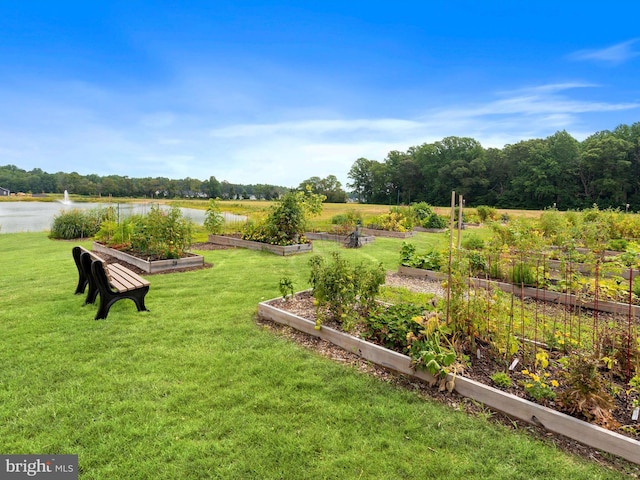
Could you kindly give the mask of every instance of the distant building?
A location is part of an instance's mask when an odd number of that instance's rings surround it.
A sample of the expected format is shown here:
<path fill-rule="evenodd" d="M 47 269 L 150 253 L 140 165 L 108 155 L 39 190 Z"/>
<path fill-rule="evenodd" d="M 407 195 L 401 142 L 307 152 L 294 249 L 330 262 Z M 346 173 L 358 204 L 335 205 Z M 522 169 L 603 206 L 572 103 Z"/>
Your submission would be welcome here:
<path fill-rule="evenodd" d="M 0 196 L 10 196 L 10 190 L 2 187 L 0 187 Z"/>

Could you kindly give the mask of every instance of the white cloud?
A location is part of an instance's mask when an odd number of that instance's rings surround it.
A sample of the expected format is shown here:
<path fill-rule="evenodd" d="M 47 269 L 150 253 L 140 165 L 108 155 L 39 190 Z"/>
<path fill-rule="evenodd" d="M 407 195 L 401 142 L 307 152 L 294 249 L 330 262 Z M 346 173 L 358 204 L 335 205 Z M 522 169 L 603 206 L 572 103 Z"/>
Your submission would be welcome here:
<path fill-rule="evenodd" d="M 640 52 L 634 50 L 634 46 L 638 41 L 638 39 L 632 39 L 625 42 L 619 43 L 609 47 L 597 50 L 580 50 L 569 55 L 569 59 L 580 61 L 594 61 L 614 65 L 618 65 L 626 62 L 640 55 Z"/>
<path fill-rule="evenodd" d="M 412 117 L 349 117 L 347 113 L 332 113 L 331 104 L 321 113 L 309 106 L 308 113 L 285 103 L 279 109 L 260 112 L 259 121 L 233 121 L 213 107 L 203 106 L 197 111 L 184 107 L 196 101 L 197 95 L 171 87 L 167 91 L 175 94 L 165 101 L 159 91 L 153 92 L 151 100 L 95 89 L 96 98 L 91 97 L 92 89 L 82 85 L 78 87 L 83 96 L 69 89 L 64 96 L 16 95 L 14 91 L 0 92 L 0 100 L 17 114 L 11 119 L 0 119 L 0 147 L 5 163 L 16 163 L 22 168 L 42 168 L 46 171 L 76 171 L 82 174 L 96 173 L 100 175 L 118 174 L 133 177 L 206 178 L 210 176 L 236 183 L 268 183 L 294 187 L 311 176 L 336 175 L 344 185 L 348 182 L 347 173 L 357 158 L 364 157 L 382 161 L 391 150 L 405 150 L 412 146 L 433 142 L 448 136 L 461 136 L 476 138 L 483 146 L 501 148 L 507 144 L 530 138 L 542 138 L 562 128 L 575 136 L 589 130 L 583 119 L 586 115 L 637 109 L 640 103 L 591 101 L 581 100 L 573 92 L 598 86 L 582 82 L 568 82 L 541 85 L 498 93 L 484 101 L 438 109 L 426 109 L 421 115 Z M 180 102 L 174 101 L 180 94 L 184 97 Z"/>

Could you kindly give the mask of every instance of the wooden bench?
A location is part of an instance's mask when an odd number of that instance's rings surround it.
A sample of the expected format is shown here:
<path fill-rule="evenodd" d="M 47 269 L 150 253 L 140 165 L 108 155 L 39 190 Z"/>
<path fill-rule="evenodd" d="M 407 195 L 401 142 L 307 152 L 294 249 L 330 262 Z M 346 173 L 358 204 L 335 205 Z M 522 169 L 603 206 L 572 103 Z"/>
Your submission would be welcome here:
<path fill-rule="evenodd" d="M 100 295 L 100 303 L 95 319 L 103 319 L 107 317 L 110 307 L 119 300 L 127 298 L 133 300 L 137 307 L 138 311 L 147 311 L 144 300 L 149 288 L 149 282 L 122 265 L 118 264 L 108 264 L 96 254 L 80 246 L 73 248 L 73 255 L 78 267 L 79 279 L 76 293 L 83 293 L 84 289 L 88 287 L 87 296 L 84 304 L 91 304 L 95 302 L 97 296 Z"/>

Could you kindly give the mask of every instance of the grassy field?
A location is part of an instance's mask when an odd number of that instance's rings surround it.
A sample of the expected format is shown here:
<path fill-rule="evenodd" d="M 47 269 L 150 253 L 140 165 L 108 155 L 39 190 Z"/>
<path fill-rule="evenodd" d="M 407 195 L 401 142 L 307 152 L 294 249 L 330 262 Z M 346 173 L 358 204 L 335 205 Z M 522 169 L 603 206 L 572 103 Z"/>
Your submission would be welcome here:
<path fill-rule="evenodd" d="M 78 276 L 70 253 L 75 242 L 51 241 L 44 233 L 0 235 L 0 452 L 4 454 L 78 454 L 82 479 L 348 479 L 433 478 L 532 479 L 567 478 L 602 479 L 627 478 L 622 474 L 561 452 L 549 442 L 536 441 L 525 432 L 493 424 L 483 417 L 472 417 L 322 357 L 255 324 L 256 303 L 279 295 L 278 282 L 283 275 L 291 278 L 297 291 L 308 287 L 309 255 L 284 257 L 238 249 L 201 252 L 213 268 L 189 272 L 148 276 L 152 286 L 147 298 L 148 312 L 136 312 L 133 302 L 121 301 L 113 306 L 106 321 L 93 321 L 97 306 L 82 306 L 83 297 L 73 295 Z M 397 269 L 400 240 L 379 239 L 358 250 L 340 250 L 352 260 L 382 262 L 387 269 Z M 421 249 L 443 240 L 439 235 L 418 234 L 414 241 Z M 329 242 L 314 242 L 314 252 L 325 255 L 341 247 Z"/>

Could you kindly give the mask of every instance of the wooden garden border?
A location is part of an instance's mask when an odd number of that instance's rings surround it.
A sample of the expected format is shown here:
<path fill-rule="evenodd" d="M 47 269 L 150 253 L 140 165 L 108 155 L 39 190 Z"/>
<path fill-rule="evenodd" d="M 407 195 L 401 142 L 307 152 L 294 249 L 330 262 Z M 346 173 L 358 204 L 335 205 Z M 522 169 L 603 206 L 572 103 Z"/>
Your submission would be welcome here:
<path fill-rule="evenodd" d="M 415 233 L 414 231 L 400 232 L 391 231 L 378 229 L 366 228 L 361 228 L 360 232 L 364 235 L 376 236 L 380 237 L 399 238 L 406 238 L 413 237 Z"/>
<path fill-rule="evenodd" d="M 455 380 L 454 390 L 459 394 L 482 403 L 487 406 L 513 417 L 577 441 L 583 444 L 623 458 L 633 463 L 640 464 L 640 442 L 625 436 L 588 423 L 565 414 L 467 378 L 449 375 L 449 380 Z M 407 356 L 324 326 L 319 330 L 315 330 L 315 322 L 303 318 L 268 304 L 276 299 L 259 303 L 258 308 L 258 317 L 279 323 L 327 341 L 378 365 L 431 383 L 436 379 L 428 372 L 412 369 L 411 359 Z"/>
<path fill-rule="evenodd" d="M 348 242 L 349 236 L 347 235 L 342 235 L 332 234 L 324 232 L 305 232 L 305 237 L 310 240 L 321 240 L 337 242 L 344 244 Z M 375 241 L 375 236 L 369 235 L 362 235 L 358 237 L 360 242 L 363 245 L 371 243 Z"/>
<path fill-rule="evenodd" d="M 311 252 L 313 247 L 311 243 L 286 246 L 273 245 L 265 243 L 245 240 L 238 238 L 219 235 L 208 235 L 208 242 L 213 244 L 233 247 L 237 247 L 260 251 L 267 251 L 278 255 L 285 256 L 301 253 Z"/>
<path fill-rule="evenodd" d="M 188 257 L 181 258 L 177 259 L 159 260 L 148 261 L 119 250 L 111 248 L 97 242 L 93 242 L 93 251 L 111 256 L 127 263 L 135 266 L 148 273 L 154 273 L 173 270 L 183 268 L 204 266 L 204 257 L 200 255 L 192 254 Z"/>

